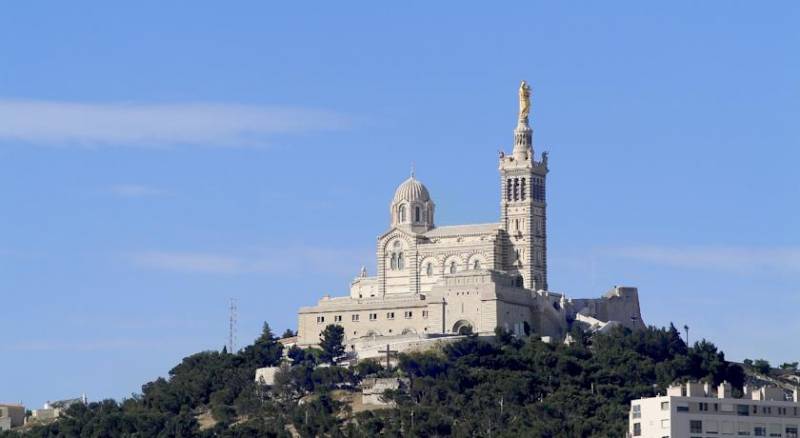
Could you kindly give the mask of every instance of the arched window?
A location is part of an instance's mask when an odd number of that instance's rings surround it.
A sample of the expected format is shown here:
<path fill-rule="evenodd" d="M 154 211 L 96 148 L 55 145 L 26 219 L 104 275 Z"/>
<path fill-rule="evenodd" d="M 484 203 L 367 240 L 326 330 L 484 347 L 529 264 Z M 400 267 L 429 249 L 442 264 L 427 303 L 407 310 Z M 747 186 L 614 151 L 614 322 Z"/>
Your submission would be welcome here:
<path fill-rule="evenodd" d="M 394 270 L 397 269 L 397 259 L 396 254 L 393 253 L 391 256 L 390 269 Z"/>
<path fill-rule="evenodd" d="M 456 273 L 457 268 L 456 266 L 456 262 L 454 261 L 453 260 L 450 264 L 449 270 L 450 274 L 452 274 Z"/>
<path fill-rule="evenodd" d="M 512 180 L 509 178 L 506 183 L 506 195 L 507 201 L 511 201 L 512 199 Z"/>
<path fill-rule="evenodd" d="M 481 269 L 481 265 L 480 260 L 476 259 L 473 263 L 473 268 L 474 270 L 478 270 Z"/>
<path fill-rule="evenodd" d="M 421 210 L 419 206 L 416 206 L 415 209 L 415 222 L 419 223 L 421 220 Z"/>
<path fill-rule="evenodd" d="M 405 269 L 404 268 L 404 259 L 403 254 L 401 251 L 398 255 L 397 260 L 398 269 L 401 270 Z"/>
<path fill-rule="evenodd" d="M 401 205 L 399 208 L 399 222 L 403 223 L 404 222 L 406 221 L 406 210 L 405 205 Z"/>
<path fill-rule="evenodd" d="M 521 187 L 520 185 L 521 193 L 521 200 L 523 200 L 524 201 L 526 197 L 526 180 L 527 179 L 523 178 L 521 180 Z"/>
<path fill-rule="evenodd" d="M 426 275 L 429 276 L 433 275 L 433 267 L 432 263 L 429 262 L 426 267 Z"/>

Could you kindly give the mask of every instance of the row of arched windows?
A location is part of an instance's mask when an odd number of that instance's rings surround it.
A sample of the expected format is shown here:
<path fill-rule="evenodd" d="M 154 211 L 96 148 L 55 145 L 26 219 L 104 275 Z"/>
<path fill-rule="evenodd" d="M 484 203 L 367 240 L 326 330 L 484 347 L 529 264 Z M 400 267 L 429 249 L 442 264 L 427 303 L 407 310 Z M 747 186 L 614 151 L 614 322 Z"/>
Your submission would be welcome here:
<path fill-rule="evenodd" d="M 390 260 L 390 270 L 403 270 L 405 266 L 405 260 L 402 252 L 397 253 L 392 253 Z"/>
<path fill-rule="evenodd" d="M 423 210 L 420 206 L 413 206 L 413 223 L 421 223 L 427 220 L 427 216 Z M 402 204 L 398 207 L 397 216 L 397 223 L 407 223 L 407 209 L 406 204 Z"/>
<path fill-rule="evenodd" d="M 455 274 L 458 270 L 458 266 L 456 261 L 451 261 L 445 268 L 447 273 L 451 274 Z M 425 266 L 425 273 L 428 277 L 434 275 L 434 269 L 433 262 L 428 262 Z M 471 268 L 474 270 L 481 270 L 481 260 L 475 259 L 472 263 Z"/>
<path fill-rule="evenodd" d="M 506 182 L 506 201 L 522 201 L 526 200 L 527 193 L 526 192 L 528 186 L 526 178 L 508 178 Z M 545 183 L 544 178 L 534 177 L 532 181 L 531 195 L 535 201 L 545 202 Z"/>
<path fill-rule="evenodd" d="M 522 200 L 523 202 L 526 198 L 526 178 L 508 178 L 506 184 L 506 201 L 517 201 Z"/>

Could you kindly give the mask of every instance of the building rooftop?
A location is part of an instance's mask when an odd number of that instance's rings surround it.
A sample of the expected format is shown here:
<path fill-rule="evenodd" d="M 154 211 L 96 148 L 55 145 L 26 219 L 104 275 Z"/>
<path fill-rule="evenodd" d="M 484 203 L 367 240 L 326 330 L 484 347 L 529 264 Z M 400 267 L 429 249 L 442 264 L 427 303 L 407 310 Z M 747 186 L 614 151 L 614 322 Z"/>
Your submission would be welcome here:
<path fill-rule="evenodd" d="M 461 235 L 491 234 L 495 233 L 500 227 L 500 223 L 486 223 L 484 224 L 476 224 L 458 225 L 442 226 L 434 228 L 424 234 L 427 238 L 454 236 Z"/>

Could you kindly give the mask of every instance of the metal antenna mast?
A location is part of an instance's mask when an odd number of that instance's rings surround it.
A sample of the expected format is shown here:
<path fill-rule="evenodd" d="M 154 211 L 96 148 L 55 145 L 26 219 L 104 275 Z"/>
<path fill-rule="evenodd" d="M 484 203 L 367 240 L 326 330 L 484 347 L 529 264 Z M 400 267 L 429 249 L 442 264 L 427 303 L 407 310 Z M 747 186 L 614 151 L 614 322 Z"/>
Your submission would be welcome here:
<path fill-rule="evenodd" d="M 232 354 L 236 353 L 236 349 L 237 347 L 236 343 L 237 321 L 237 303 L 235 298 L 230 298 L 229 317 L 229 324 L 228 347 L 228 352 Z"/>

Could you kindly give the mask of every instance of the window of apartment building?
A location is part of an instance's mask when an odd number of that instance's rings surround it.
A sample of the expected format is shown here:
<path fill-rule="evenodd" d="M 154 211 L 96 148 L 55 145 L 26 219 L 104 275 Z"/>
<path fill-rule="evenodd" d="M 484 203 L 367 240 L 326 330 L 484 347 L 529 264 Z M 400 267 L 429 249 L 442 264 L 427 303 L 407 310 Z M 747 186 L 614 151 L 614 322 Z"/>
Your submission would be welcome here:
<path fill-rule="evenodd" d="M 783 429 L 782 424 L 776 424 L 770 423 L 772 424 L 769 424 L 768 432 L 770 437 L 781 437 L 783 436 L 782 431 L 783 433 Z"/>
<path fill-rule="evenodd" d="M 742 405 L 740 404 L 736 406 L 737 410 L 737 415 L 742 416 L 749 416 L 749 406 L 747 405 Z"/>
<path fill-rule="evenodd" d="M 687 403 L 676 404 L 676 411 L 679 412 L 687 412 L 689 411 L 689 407 Z"/>
<path fill-rule="evenodd" d="M 715 420 L 707 420 L 704 422 L 705 432 L 707 434 L 712 434 L 716 435 L 719 434 L 719 422 Z"/>
<path fill-rule="evenodd" d="M 317 315 L 316 320 L 318 324 L 323 323 L 324 323 L 325 319 L 325 317 L 323 316 L 318 316 Z"/>
<path fill-rule="evenodd" d="M 704 402 L 700 402 L 699 404 L 698 402 L 698 407 L 699 411 L 708 411 L 709 406 L 708 403 Z"/>
<path fill-rule="evenodd" d="M 632 416 L 632 418 L 636 419 L 641 418 L 641 405 L 633 405 L 631 410 Z"/>
<path fill-rule="evenodd" d="M 755 405 L 753 405 L 752 408 L 752 412 L 753 414 L 757 414 L 758 412 L 758 407 Z"/>
<path fill-rule="evenodd" d="M 786 429 L 785 430 L 786 434 L 786 438 L 798 438 L 798 426 L 796 425 L 786 425 Z"/>
<path fill-rule="evenodd" d="M 719 409 L 719 404 L 717 403 L 713 403 L 713 409 L 716 413 Z"/>
<path fill-rule="evenodd" d="M 423 310 L 422 313 L 422 317 L 424 318 L 428 318 L 428 310 Z"/>
<path fill-rule="evenodd" d="M 354 314 L 351 316 L 351 320 L 354 322 L 358 322 L 359 320 L 359 314 Z"/>
<path fill-rule="evenodd" d="M 732 422 L 728 421 L 723 421 L 721 424 L 721 433 L 724 435 L 733 435 L 734 433 L 734 425 Z"/>
<path fill-rule="evenodd" d="M 335 316 L 334 317 L 334 322 L 340 322 L 342 321 L 342 317 L 341 315 L 337 315 Z"/>
<path fill-rule="evenodd" d="M 404 316 L 407 320 L 408 319 L 412 318 L 413 314 L 412 311 L 406 311 L 404 312 Z"/>
<path fill-rule="evenodd" d="M 634 423 L 633 426 L 633 436 L 641 436 L 641 424 L 639 423 Z"/>
<path fill-rule="evenodd" d="M 387 312 L 386 317 L 391 320 L 392 318 L 393 320 L 395 316 L 394 312 Z"/>
<path fill-rule="evenodd" d="M 669 410 L 669 402 L 667 401 L 663 402 L 661 402 L 661 410 L 664 411 Z"/>
<path fill-rule="evenodd" d="M 767 436 L 766 433 L 766 425 L 762 424 L 756 424 L 753 429 L 753 435 L 756 436 Z"/>
<path fill-rule="evenodd" d="M 377 313 L 370 313 L 369 315 L 369 319 L 370 321 L 374 321 L 377 320 Z"/>
<path fill-rule="evenodd" d="M 762 406 L 762 413 L 765 414 L 771 414 L 772 409 L 771 408 L 771 407 Z"/>
<path fill-rule="evenodd" d="M 702 433 L 702 421 L 700 420 L 690 420 L 690 433 Z"/>

